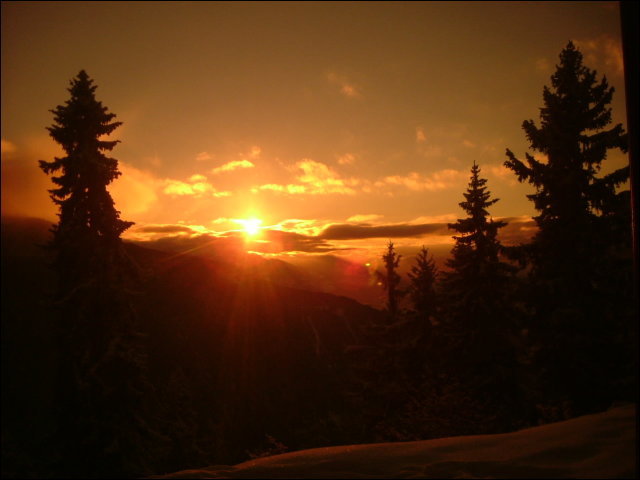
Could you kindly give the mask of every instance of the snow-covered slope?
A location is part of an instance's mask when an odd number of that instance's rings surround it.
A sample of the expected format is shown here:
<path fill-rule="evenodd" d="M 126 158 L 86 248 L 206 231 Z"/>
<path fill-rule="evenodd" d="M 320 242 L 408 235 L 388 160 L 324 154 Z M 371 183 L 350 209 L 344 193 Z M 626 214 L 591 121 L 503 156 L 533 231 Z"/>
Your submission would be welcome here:
<path fill-rule="evenodd" d="M 218 465 L 200 469 L 178 472 L 154 478 L 429 478 L 632 478 L 636 476 L 636 421 L 635 404 L 613 408 L 606 412 L 504 434 L 458 437 L 411 442 L 342 446 L 306 450 L 249 461 L 233 466 Z"/>

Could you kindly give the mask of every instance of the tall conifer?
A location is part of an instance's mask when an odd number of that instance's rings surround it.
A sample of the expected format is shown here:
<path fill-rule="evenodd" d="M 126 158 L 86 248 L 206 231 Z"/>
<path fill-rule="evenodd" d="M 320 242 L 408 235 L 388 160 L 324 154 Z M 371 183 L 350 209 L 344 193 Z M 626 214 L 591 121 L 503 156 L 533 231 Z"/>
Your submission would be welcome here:
<path fill-rule="evenodd" d="M 459 234 L 454 236 L 455 244 L 447 264 L 450 270 L 442 273 L 443 320 L 437 336 L 442 349 L 441 362 L 432 368 L 445 373 L 445 386 L 435 383 L 433 387 L 451 391 L 459 410 L 454 416 L 466 417 L 470 428 L 479 432 L 513 428 L 521 420 L 522 412 L 518 374 L 518 363 L 513 341 L 516 334 L 512 307 L 511 288 L 516 268 L 500 260 L 502 247 L 497 237 L 498 231 L 507 223 L 490 219 L 488 209 L 499 200 L 492 198 L 486 186 L 486 180 L 480 177 L 480 168 L 474 162 L 467 191 L 463 194 L 465 200 L 459 204 L 468 216 L 448 226 Z"/>
<path fill-rule="evenodd" d="M 519 181 L 531 183 L 536 192 L 528 196 L 539 213 L 534 219 L 539 229 L 530 244 L 523 247 L 531 266 L 531 303 L 533 310 L 531 329 L 537 366 L 540 370 L 540 402 L 564 406 L 565 416 L 606 408 L 613 397 L 623 395 L 622 378 L 629 375 L 630 331 L 637 331 L 636 322 L 631 320 L 630 200 L 628 191 L 619 191 L 619 187 L 630 177 L 628 165 L 603 176 L 598 175 L 609 151 L 616 148 L 626 153 L 627 137 L 621 124 L 613 125 L 610 105 L 614 91 L 605 78 L 597 80 L 597 72 L 583 65 L 583 54 L 570 42 L 562 51 L 550 85 L 543 88 L 543 106 L 540 110 L 540 127 L 531 120 L 524 121 L 522 126 L 533 152 L 539 152 L 537 156 L 526 153 L 526 161 L 521 161 L 508 149 L 505 165 L 515 172 Z"/>
<path fill-rule="evenodd" d="M 70 99 L 53 110 L 54 124 L 48 129 L 52 138 L 63 147 L 65 155 L 50 162 L 40 161 L 41 169 L 48 174 L 59 173 L 51 179 L 57 187 L 50 190 L 52 199 L 60 209 L 58 224 L 53 229 L 53 239 L 49 246 L 54 256 L 54 266 L 59 278 L 59 287 L 57 296 L 59 365 L 57 405 L 59 410 L 57 447 L 59 451 L 57 474 L 64 476 L 93 477 L 128 476 L 149 473 L 147 461 L 152 453 L 148 442 L 153 436 L 145 420 L 145 406 L 152 390 L 146 376 L 146 358 L 128 292 L 135 281 L 136 268 L 126 254 L 120 236 L 132 223 L 121 220 L 106 186 L 120 175 L 117 160 L 106 155 L 118 142 L 104 138 L 122 124 L 94 97 L 96 87 L 84 70 L 71 81 Z"/>

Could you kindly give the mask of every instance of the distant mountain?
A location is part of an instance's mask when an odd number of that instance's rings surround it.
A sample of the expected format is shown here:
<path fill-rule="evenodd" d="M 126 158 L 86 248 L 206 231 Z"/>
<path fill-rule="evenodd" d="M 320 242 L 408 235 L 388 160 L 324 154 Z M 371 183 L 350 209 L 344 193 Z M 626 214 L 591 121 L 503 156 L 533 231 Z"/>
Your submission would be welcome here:
<path fill-rule="evenodd" d="M 2 216 L 1 221 L 1 229 L 2 251 L 3 259 L 15 256 L 22 257 L 29 256 L 42 257 L 44 253 L 42 246 L 50 240 L 51 236 L 50 230 L 53 225 L 48 221 L 39 218 L 11 216 Z"/>
<path fill-rule="evenodd" d="M 249 272 L 276 284 L 349 297 L 362 303 L 376 307 L 381 307 L 383 303 L 383 293 L 372 271 L 364 265 L 331 254 L 311 255 L 294 255 L 281 259 L 264 257 L 254 253 L 247 253 L 221 247 L 219 242 L 207 242 L 204 235 L 203 238 L 164 238 L 153 241 L 133 242 L 140 246 L 172 253 L 177 255 L 188 254 L 211 260 L 218 264 L 228 266 L 231 276 L 240 271 Z"/>
<path fill-rule="evenodd" d="M 163 471 L 209 462 L 239 461 L 247 457 L 247 449 L 260 445 L 268 434 L 298 448 L 338 441 L 355 441 L 346 430 L 352 416 L 344 402 L 349 346 L 360 343 L 363 332 L 372 323 L 383 322 L 384 313 L 346 297 L 303 289 L 310 284 L 298 268 L 284 262 L 247 256 L 241 264 L 184 253 L 169 253 L 129 243 L 125 247 L 142 271 L 142 280 L 132 300 L 148 347 L 149 375 L 163 403 L 159 414 L 172 440 L 173 449 L 164 456 Z M 33 457 L 55 425 L 52 408 L 57 352 L 53 327 L 56 321 L 51 304 L 55 277 L 40 246 L 48 240 L 50 223 L 32 219 L 2 218 L 2 434 L 10 459 Z"/>

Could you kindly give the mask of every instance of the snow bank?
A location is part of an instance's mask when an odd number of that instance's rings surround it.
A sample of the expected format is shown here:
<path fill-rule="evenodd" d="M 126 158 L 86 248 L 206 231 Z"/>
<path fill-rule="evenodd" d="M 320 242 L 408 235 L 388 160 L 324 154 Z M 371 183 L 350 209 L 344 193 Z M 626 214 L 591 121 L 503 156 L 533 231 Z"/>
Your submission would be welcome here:
<path fill-rule="evenodd" d="M 233 466 L 218 465 L 196 470 L 187 470 L 153 478 L 423 478 L 427 477 L 446 478 L 631 478 L 636 476 L 636 426 L 635 405 L 624 405 L 600 413 L 505 434 L 454 437 L 423 441 L 329 447 L 295 452 L 249 461 Z"/>

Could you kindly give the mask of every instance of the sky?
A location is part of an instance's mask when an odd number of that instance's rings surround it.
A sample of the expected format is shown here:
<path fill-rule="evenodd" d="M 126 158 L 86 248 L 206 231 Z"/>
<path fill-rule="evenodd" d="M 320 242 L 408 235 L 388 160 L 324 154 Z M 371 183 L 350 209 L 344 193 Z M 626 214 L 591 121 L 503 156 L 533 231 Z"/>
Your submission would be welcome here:
<path fill-rule="evenodd" d="M 61 152 L 45 130 L 54 120 L 49 110 L 67 101 L 69 81 L 83 68 L 97 84 L 96 97 L 124 123 L 110 137 L 122 141 L 112 152 L 123 175 L 109 187 L 123 219 L 137 222 L 124 237 L 139 240 L 189 241 L 206 236 L 236 249 L 274 255 L 334 254 L 366 261 L 379 257 L 389 239 L 407 253 L 421 246 L 449 248 L 453 241 L 446 224 L 466 215 L 458 205 L 468 184 L 472 163 L 477 162 L 497 203 L 490 208 L 491 216 L 509 220 L 501 239 L 513 244 L 531 234 L 534 210 L 526 195 L 535 192 L 529 184 L 519 184 L 514 174 L 503 166 L 506 147 L 522 158 L 529 147 L 520 125 L 529 118 L 538 123 L 544 85 L 548 85 L 560 52 L 572 39 L 584 54 L 585 64 L 614 85 L 613 122 L 626 124 L 618 2 L 56 2 L 2 1 L 2 214 L 33 216 L 56 221 L 56 210 L 46 191 L 52 184 L 38 167 L 37 159 L 50 160 Z M 603 173 L 628 164 L 626 156 L 613 151 L 603 165 Z"/>

